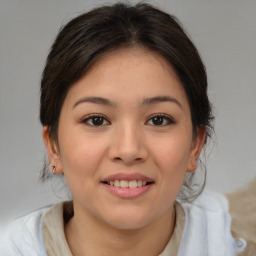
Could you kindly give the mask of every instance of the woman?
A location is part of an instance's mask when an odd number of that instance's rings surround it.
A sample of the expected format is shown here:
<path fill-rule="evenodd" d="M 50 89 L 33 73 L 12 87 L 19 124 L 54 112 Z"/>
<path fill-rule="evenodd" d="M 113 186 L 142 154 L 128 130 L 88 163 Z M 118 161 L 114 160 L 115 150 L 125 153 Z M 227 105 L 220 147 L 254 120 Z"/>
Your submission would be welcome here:
<path fill-rule="evenodd" d="M 212 117 L 210 104 L 207 95 L 207 79 L 204 66 L 196 49 L 175 18 L 147 4 L 132 6 L 120 3 L 95 9 L 72 20 L 60 31 L 50 51 L 42 77 L 40 119 L 43 126 L 43 136 L 49 159 L 49 167 L 53 175 L 64 175 L 72 195 L 72 201 L 41 209 L 20 219 L 9 228 L 1 243 L 3 255 L 66 255 L 234 255 L 246 246 L 244 240 L 233 240 L 230 231 L 230 221 L 226 199 L 218 194 L 202 193 L 204 183 L 198 187 L 193 178 L 199 161 L 199 155 L 210 134 Z M 48 172 L 45 168 L 42 179 L 48 178 Z"/>

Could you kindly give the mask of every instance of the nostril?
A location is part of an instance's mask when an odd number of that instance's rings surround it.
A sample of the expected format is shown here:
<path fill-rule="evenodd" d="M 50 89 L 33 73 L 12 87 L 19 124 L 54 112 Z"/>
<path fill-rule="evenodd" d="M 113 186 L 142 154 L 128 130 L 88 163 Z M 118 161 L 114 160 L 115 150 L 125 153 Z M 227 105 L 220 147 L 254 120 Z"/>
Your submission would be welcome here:
<path fill-rule="evenodd" d="M 142 161 L 142 158 L 136 158 L 135 161 L 138 162 Z"/>
<path fill-rule="evenodd" d="M 126 165 L 140 164 L 141 163 L 144 161 L 143 158 L 139 157 L 136 158 L 131 156 L 129 157 L 125 156 L 127 157 L 115 157 L 111 160 L 114 162 L 117 163 L 124 163 Z"/>

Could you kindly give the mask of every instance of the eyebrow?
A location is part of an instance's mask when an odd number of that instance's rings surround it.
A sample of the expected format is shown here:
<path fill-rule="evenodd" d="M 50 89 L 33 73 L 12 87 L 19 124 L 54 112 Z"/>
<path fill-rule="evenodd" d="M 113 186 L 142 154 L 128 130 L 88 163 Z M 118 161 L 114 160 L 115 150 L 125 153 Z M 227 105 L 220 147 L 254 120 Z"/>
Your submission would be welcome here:
<path fill-rule="evenodd" d="M 183 107 L 181 103 L 175 98 L 168 96 L 155 96 L 157 97 L 148 98 L 144 99 L 142 103 L 142 107 L 144 105 L 148 105 L 164 102 L 169 102 L 174 103 L 180 107 L 182 110 L 183 108 Z"/>
<path fill-rule="evenodd" d="M 74 109 L 77 105 L 78 105 L 82 103 L 86 103 L 87 102 L 91 103 L 98 104 L 106 106 L 116 106 L 116 104 L 105 98 L 99 97 L 86 97 L 84 98 L 83 98 L 77 101 L 73 106 Z"/>
<path fill-rule="evenodd" d="M 145 98 L 143 101 L 141 105 L 142 106 L 146 105 L 150 105 L 163 102 L 169 102 L 174 103 L 180 107 L 182 109 L 183 109 L 182 104 L 176 99 L 172 97 L 168 96 L 155 96 L 157 97 Z M 103 105 L 106 106 L 116 106 L 116 103 L 112 102 L 109 100 L 105 98 L 99 97 L 86 97 L 77 101 L 73 106 L 73 108 L 82 103 L 86 103 L 86 102 Z"/>

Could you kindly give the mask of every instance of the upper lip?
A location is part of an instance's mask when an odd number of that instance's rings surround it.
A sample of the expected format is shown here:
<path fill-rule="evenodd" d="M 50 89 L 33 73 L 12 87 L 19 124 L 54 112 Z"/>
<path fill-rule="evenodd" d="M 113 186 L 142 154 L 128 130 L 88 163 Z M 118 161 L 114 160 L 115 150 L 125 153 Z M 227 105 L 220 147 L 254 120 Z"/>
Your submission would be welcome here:
<path fill-rule="evenodd" d="M 154 180 L 142 174 L 138 173 L 117 173 L 108 176 L 101 181 L 106 181 L 123 180 L 131 181 L 134 180 L 140 180 L 148 182 L 154 182 Z"/>

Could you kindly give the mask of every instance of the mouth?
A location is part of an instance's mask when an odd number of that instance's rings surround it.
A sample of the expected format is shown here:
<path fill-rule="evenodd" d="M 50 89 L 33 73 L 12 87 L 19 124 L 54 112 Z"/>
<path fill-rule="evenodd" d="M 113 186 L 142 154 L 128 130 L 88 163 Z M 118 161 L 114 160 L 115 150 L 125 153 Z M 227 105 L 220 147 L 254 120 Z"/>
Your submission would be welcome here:
<path fill-rule="evenodd" d="M 155 182 L 154 180 L 146 176 L 139 173 L 129 173 L 131 174 L 123 173 L 116 173 L 118 174 L 111 175 L 105 178 L 101 181 L 101 183 L 105 188 L 108 191 L 115 196 L 116 196 L 122 199 L 133 199 L 138 198 L 152 190 L 154 186 Z"/>
<path fill-rule="evenodd" d="M 155 182 L 150 182 L 143 180 L 112 180 L 110 181 L 103 181 L 102 183 L 107 185 L 116 187 L 121 188 L 135 188 L 139 187 L 146 186 L 153 184 Z"/>

